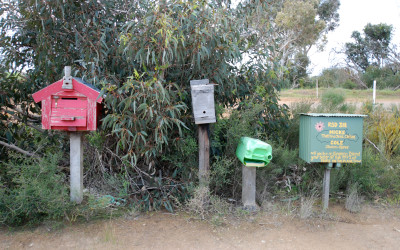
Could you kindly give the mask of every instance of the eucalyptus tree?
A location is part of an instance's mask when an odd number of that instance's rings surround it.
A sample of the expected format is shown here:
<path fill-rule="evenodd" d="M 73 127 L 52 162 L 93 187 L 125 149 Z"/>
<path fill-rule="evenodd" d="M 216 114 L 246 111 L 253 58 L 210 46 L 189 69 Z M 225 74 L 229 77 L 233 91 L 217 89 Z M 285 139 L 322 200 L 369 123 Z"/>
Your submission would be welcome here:
<path fill-rule="evenodd" d="M 347 56 L 347 60 L 348 64 L 361 71 L 365 71 L 369 66 L 374 66 L 383 67 L 386 61 L 389 57 L 390 51 L 390 45 L 392 37 L 392 33 L 393 27 L 389 25 L 383 23 L 374 25 L 369 23 L 365 26 L 363 30 L 363 35 L 358 31 L 353 31 L 351 37 L 354 41 L 345 44 L 345 55 Z"/>
<path fill-rule="evenodd" d="M 254 35 L 258 38 L 257 42 L 253 41 L 257 55 L 259 50 L 265 50 L 269 57 L 267 61 L 270 65 L 276 64 L 279 69 L 277 75 L 280 79 L 287 75 L 296 86 L 297 79 L 307 76 L 307 67 L 309 63 L 308 53 L 313 45 L 322 50 L 326 41 L 325 35 L 336 28 L 339 20 L 338 9 L 340 5 L 339 0 L 311 0 L 301 1 L 288 0 L 284 1 L 267 1 L 263 3 L 264 8 L 258 8 L 250 12 L 246 17 L 252 21 L 247 22 L 249 26 L 247 33 Z M 242 4 L 245 8 L 249 8 L 255 1 L 246 1 Z"/>

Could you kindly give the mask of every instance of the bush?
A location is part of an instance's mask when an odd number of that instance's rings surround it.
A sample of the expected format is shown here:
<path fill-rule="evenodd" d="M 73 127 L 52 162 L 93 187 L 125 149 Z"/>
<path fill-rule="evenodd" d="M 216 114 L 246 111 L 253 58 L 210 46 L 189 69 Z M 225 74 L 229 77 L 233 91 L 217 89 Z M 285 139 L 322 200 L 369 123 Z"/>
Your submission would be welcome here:
<path fill-rule="evenodd" d="M 65 182 L 65 177 L 58 166 L 60 155 L 54 154 L 41 159 L 31 159 L 14 156 L 12 160 L 4 165 L 6 174 L 2 176 L 1 183 L 2 189 L 0 199 L 0 222 L 9 225 L 35 224 L 46 219 L 58 219 L 63 217 L 65 212 L 70 209 L 68 188 Z"/>
<path fill-rule="evenodd" d="M 256 104 L 250 100 L 241 104 L 240 108 L 231 111 L 230 117 L 222 119 L 220 115 L 216 124 L 214 124 L 214 128 L 211 137 L 211 147 L 212 159 L 210 185 L 212 191 L 219 195 L 222 195 L 226 197 L 239 198 L 241 193 L 240 189 L 241 185 L 241 169 L 242 165 L 236 156 L 236 149 L 240 138 L 244 136 L 251 137 L 266 141 L 267 139 L 265 128 L 260 120 L 264 114 L 265 107 L 261 104 Z M 222 113 L 227 112 L 222 110 Z"/>
<path fill-rule="evenodd" d="M 395 152 L 397 152 L 400 146 L 400 117 L 395 114 L 397 113 L 388 112 L 378 108 L 378 109 L 374 111 L 369 114 L 370 117 L 369 122 L 367 125 L 367 138 L 371 140 L 376 146 L 390 158 Z"/>
<path fill-rule="evenodd" d="M 304 102 L 295 103 L 290 106 L 291 119 L 288 122 L 288 128 L 286 129 L 282 129 L 279 131 L 279 135 L 280 143 L 285 143 L 289 148 L 294 149 L 298 148 L 299 144 L 299 136 L 300 118 L 300 114 L 303 113 L 307 113 L 311 112 L 312 107 L 311 109 L 313 103 L 310 101 L 302 101 Z"/>
<path fill-rule="evenodd" d="M 344 103 L 345 99 L 345 95 L 341 92 L 334 90 L 329 89 L 324 93 L 322 95 L 321 102 L 321 106 L 324 107 L 327 112 L 333 112 L 339 110 L 340 108 Z"/>
<path fill-rule="evenodd" d="M 348 72 L 345 68 L 332 68 L 328 69 L 325 69 L 318 78 L 318 81 L 319 87 L 332 88 L 348 88 L 352 89 L 357 87 L 357 85 L 353 82 L 352 81 Z"/>
<path fill-rule="evenodd" d="M 377 89 L 394 88 L 398 86 L 399 86 L 400 80 L 400 72 L 393 72 L 391 68 L 389 67 L 380 68 L 376 66 L 371 66 L 366 69 L 366 71 L 362 74 L 361 78 L 367 85 L 370 88 L 374 87 L 373 86 L 373 81 L 376 80 L 377 82 Z"/>

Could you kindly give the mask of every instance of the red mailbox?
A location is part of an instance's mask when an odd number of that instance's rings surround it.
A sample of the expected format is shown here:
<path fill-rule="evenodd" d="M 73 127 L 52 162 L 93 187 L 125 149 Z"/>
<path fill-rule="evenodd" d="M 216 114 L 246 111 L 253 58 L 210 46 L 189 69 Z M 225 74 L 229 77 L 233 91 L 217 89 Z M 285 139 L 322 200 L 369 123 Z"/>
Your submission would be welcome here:
<path fill-rule="evenodd" d="M 101 108 L 102 97 L 99 97 L 100 91 L 93 86 L 85 82 L 81 79 L 72 77 L 66 73 L 66 76 L 60 80 L 33 94 L 34 102 L 42 102 L 42 128 L 45 129 L 64 130 L 69 131 L 85 131 L 96 130 L 99 118 L 99 115 Z"/>

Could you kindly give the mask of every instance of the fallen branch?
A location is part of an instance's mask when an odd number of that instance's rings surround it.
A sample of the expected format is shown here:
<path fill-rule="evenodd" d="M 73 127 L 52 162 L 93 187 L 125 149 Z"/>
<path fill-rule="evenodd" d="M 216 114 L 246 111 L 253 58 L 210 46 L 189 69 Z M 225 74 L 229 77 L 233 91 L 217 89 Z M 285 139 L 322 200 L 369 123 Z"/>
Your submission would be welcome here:
<path fill-rule="evenodd" d="M 31 157 L 39 157 L 33 153 L 27 151 L 22 149 L 15 145 L 6 143 L 7 142 L 0 141 L 0 145 L 2 145 L 6 147 L 10 148 L 16 151 Z"/>
<path fill-rule="evenodd" d="M 367 142 L 368 141 L 371 145 L 373 145 L 376 150 L 380 153 L 387 162 L 389 162 L 389 161 L 378 147 L 372 142 L 367 138 L 365 138 Z"/>

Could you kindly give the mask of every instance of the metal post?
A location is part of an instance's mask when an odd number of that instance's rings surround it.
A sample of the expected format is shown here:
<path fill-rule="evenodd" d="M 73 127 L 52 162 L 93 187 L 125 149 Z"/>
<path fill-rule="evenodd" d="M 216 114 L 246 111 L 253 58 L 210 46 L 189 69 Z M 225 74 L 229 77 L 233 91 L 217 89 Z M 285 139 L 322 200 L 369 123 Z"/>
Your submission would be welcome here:
<path fill-rule="evenodd" d="M 204 185 L 208 186 L 209 176 L 209 141 L 208 130 L 209 124 L 201 124 L 198 126 L 199 134 L 199 179 L 200 185 Z"/>
<path fill-rule="evenodd" d="M 70 199 L 72 202 L 81 203 L 83 199 L 83 149 L 82 138 L 81 140 L 82 134 L 79 132 L 71 132 L 70 135 Z"/>
<path fill-rule="evenodd" d="M 329 197 L 330 181 L 330 177 L 331 169 L 333 165 L 332 163 L 328 163 L 328 164 L 325 169 L 324 175 L 323 186 L 323 192 L 322 197 L 323 207 L 323 211 L 325 211 L 328 209 L 329 203 Z"/>
<path fill-rule="evenodd" d="M 247 167 L 243 165 L 242 168 L 242 202 L 245 209 L 249 210 L 254 211 L 257 209 L 256 200 L 256 167 Z"/>
<path fill-rule="evenodd" d="M 376 103 L 376 80 L 374 80 L 373 83 L 373 105 L 377 104 Z"/>

